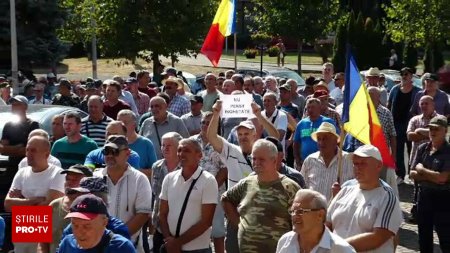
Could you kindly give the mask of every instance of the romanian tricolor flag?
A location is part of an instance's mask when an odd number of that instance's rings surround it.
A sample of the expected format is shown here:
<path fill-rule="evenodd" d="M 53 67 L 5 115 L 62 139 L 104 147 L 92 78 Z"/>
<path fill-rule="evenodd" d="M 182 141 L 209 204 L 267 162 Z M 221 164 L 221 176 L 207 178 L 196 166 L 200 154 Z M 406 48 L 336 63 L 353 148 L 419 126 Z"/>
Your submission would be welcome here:
<path fill-rule="evenodd" d="M 234 33 L 235 33 L 236 2 L 236 0 L 222 0 L 220 4 L 216 14 L 209 31 L 206 37 L 203 45 L 200 52 L 206 56 L 210 60 L 214 67 L 217 67 L 219 61 L 221 56 L 225 38 L 226 37 Z"/>
<path fill-rule="evenodd" d="M 347 132 L 360 141 L 365 144 L 370 144 L 378 148 L 381 154 L 385 166 L 392 168 L 396 168 L 394 160 L 392 157 L 388 146 L 375 108 L 366 88 L 366 86 L 362 81 L 354 58 L 349 47 L 347 48 L 347 58 L 345 78 L 345 83 L 343 109 L 342 121 L 344 124 L 344 128 Z"/>

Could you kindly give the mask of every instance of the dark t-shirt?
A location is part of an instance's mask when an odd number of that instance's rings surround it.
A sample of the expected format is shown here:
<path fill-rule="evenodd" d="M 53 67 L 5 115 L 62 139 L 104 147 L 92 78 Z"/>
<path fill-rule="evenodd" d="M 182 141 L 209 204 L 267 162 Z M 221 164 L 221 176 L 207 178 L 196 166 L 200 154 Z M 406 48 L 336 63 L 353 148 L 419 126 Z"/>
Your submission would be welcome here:
<path fill-rule="evenodd" d="M 103 111 L 106 115 L 115 120 L 117 119 L 117 116 L 118 112 L 124 109 L 132 110 L 131 109 L 131 107 L 126 103 L 120 100 L 119 100 L 117 104 L 113 106 L 111 106 L 106 102 L 104 102 L 104 106 Z"/>
<path fill-rule="evenodd" d="M 407 124 L 409 120 L 409 112 L 411 107 L 411 103 L 412 89 L 410 92 L 406 93 L 399 91 L 397 94 L 396 104 L 394 105 L 395 109 L 394 111 L 393 109 L 393 115 L 394 121 L 407 126 Z"/>
<path fill-rule="evenodd" d="M 34 130 L 40 128 L 38 123 L 27 118 L 25 121 L 19 122 L 8 122 L 4 125 L 2 136 L 2 140 L 6 140 L 10 143 L 8 144 L 14 146 L 19 145 L 25 147 L 27 143 L 29 133 Z M 10 156 L 9 159 L 10 163 L 13 164 L 18 165 L 21 160 L 25 156 L 16 157 Z"/>
<path fill-rule="evenodd" d="M 415 168 L 417 164 L 421 163 L 425 168 L 433 171 L 440 172 L 450 171 L 450 144 L 446 141 L 439 149 L 433 153 L 431 153 L 431 142 L 427 142 L 420 145 L 418 148 L 416 156 L 412 163 L 412 168 Z M 422 187 L 450 191 L 450 183 L 439 185 L 432 182 L 426 181 L 420 181 L 419 184 Z"/>
<path fill-rule="evenodd" d="M 147 87 L 143 88 L 139 87 L 138 90 L 141 92 L 146 94 L 151 98 L 157 95 L 156 89 L 155 91 L 154 89 Z"/>

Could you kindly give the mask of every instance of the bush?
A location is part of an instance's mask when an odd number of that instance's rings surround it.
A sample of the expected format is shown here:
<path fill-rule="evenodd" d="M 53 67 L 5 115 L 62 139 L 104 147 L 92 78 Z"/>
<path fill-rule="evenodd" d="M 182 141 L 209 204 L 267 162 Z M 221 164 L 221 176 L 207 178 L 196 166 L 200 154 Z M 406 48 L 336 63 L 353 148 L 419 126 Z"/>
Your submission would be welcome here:
<path fill-rule="evenodd" d="M 255 45 L 265 45 L 269 44 L 271 40 L 271 36 L 266 33 L 261 33 L 261 32 L 259 33 L 253 34 L 252 33 L 251 38 Z"/>
<path fill-rule="evenodd" d="M 246 49 L 245 51 L 244 49 L 243 55 L 247 57 L 248 58 L 255 58 L 258 53 L 258 50 L 254 49 Z"/>
<path fill-rule="evenodd" d="M 266 51 L 270 57 L 275 57 L 279 55 L 280 51 L 279 47 L 277 46 L 272 46 L 270 47 L 266 50 Z"/>

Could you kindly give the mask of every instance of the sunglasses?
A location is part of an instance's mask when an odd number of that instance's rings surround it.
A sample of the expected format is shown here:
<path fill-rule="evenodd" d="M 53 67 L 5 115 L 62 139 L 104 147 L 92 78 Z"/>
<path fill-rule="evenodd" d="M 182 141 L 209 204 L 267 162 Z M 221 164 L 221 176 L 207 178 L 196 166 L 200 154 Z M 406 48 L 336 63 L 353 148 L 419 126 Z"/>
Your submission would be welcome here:
<path fill-rule="evenodd" d="M 103 155 L 106 155 L 104 156 L 109 155 L 117 156 L 121 153 L 119 152 L 126 149 L 120 149 L 108 148 L 104 148 L 102 151 Z"/>

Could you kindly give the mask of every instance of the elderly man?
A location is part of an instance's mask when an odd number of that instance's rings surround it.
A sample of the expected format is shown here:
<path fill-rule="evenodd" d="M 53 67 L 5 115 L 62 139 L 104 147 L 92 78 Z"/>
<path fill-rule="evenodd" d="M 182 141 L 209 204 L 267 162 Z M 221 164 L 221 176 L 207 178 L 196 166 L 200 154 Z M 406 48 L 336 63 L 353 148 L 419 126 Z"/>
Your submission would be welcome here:
<path fill-rule="evenodd" d="M 228 95 L 229 95 L 235 90 L 236 90 L 234 81 L 230 80 L 231 79 L 227 79 L 223 82 L 222 86 L 222 90 L 223 94 Z"/>
<path fill-rule="evenodd" d="M 442 252 L 450 252 L 450 215 L 450 205 L 448 201 L 450 198 L 450 144 L 446 141 L 447 125 L 447 118 L 444 116 L 436 116 L 430 120 L 428 125 L 430 142 L 424 143 L 420 145 L 412 165 L 414 169 L 409 176 L 419 184 L 419 191 L 417 205 L 417 218 L 419 233 L 419 240 L 420 252 L 433 252 L 433 228 L 435 229 L 439 239 Z"/>
<path fill-rule="evenodd" d="M 297 92 L 298 88 L 298 83 L 293 79 L 288 79 L 286 83 L 290 87 L 289 92 L 291 96 L 290 100 L 288 100 L 298 107 L 298 116 L 297 116 L 293 118 L 297 118 L 301 119 L 303 116 L 303 112 L 305 107 L 306 101 L 305 97 L 300 94 Z M 280 96 L 280 100 L 282 101 L 283 100 Z"/>
<path fill-rule="evenodd" d="M 177 89 L 179 88 L 183 88 L 183 83 L 180 79 L 176 77 L 171 76 L 168 78 L 163 80 L 162 82 L 164 86 L 164 92 L 165 92 L 169 95 L 170 101 L 168 105 L 168 109 L 167 110 L 178 117 L 180 117 L 185 114 L 190 112 L 190 104 L 188 100 L 184 97 L 177 94 Z"/>
<path fill-rule="evenodd" d="M 202 97 L 203 99 L 203 104 L 202 111 L 206 112 L 207 111 L 212 111 L 212 107 L 217 99 L 220 97 L 221 92 L 217 90 L 217 78 L 213 73 L 209 73 L 205 76 L 204 80 L 206 89 L 199 92 L 198 95 Z"/>
<path fill-rule="evenodd" d="M 50 154 L 50 144 L 47 138 L 40 136 L 35 136 L 29 139 L 26 148 L 26 155 L 29 166 L 21 169 L 17 172 L 4 202 L 5 210 L 9 212 L 13 206 L 27 206 L 31 205 L 38 206 L 45 206 L 55 199 L 64 196 L 64 177 L 61 173 L 62 169 L 53 165 L 48 165 L 48 158 Z M 36 253 L 37 243 L 15 243 L 15 252 L 20 253 Z"/>
<path fill-rule="evenodd" d="M 324 195 L 329 202 L 332 198 L 332 185 L 336 182 L 343 183 L 350 179 L 354 178 L 353 167 L 350 154 L 343 151 L 339 158 L 339 147 L 338 145 L 339 137 L 333 124 L 324 121 L 317 130 L 312 134 L 312 138 L 317 144 L 319 151 L 311 154 L 304 160 L 301 170 L 301 173 L 305 180 L 307 188 L 317 191 Z M 339 164 L 339 159 L 342 159 L 341 164 L 341 172 L 338 168 Z"/>
<path fill-rule="evenodd" d="M 252 94 L 253 99 L 255 103 L 257 103 L 262 109 L 263 107 L 263 101 L 262 96 L 254 92 L 254 79 L 251 77 L 245 77 L 243 83 L 243 90 L 249 94 Z"/>
<path fill-rule="evenodd" d="M 203 100 L 202 96 L 198 95 L 195 95 L 190 98 L 191 107 L 191 111 L 189 113 L 185 114 L 181 117 L 182 120 L 189 132 L 190 136 L 196 135 L 196 134 L 200 133 L 201 129 L 201 120 L 203 116 L 202 110 L 203 104 Z"/>
<path fill-rule="evenodd" d="M 48 133 L 45 130 L 41 129 L 36 129 L 32 131 L 31 131 L 28 137 L 28 140 L 35 136 L 41 136 L 50 141 Z M 51 155 L 49 155 L 48 160 L 49 165 L 54 165 L 61 168 L 62 166 L 60 161 L 55 157 Z M 22 159 L 18 166 L 18 170 L 19 169 L 29 166 L 27 158 L 26 157 Z"/>
<path fill-rule="evenodd" d="M 129 145 L 130 149 L 138 154 L 140 163 L 139 164 L 139 169 L 150 178 L 152 172 L 151 168 L 154 162 L 157 160 L 156 155 L 155 148 L 151 140 L 138 134 L 136 131 L 137 123 L 137 115 L 130 110 L 121 110 L 118 115 L 118 119 L 125 126 L 127 131 L 121 134 L 126 135 Z"/>
<path fill-rule="evenodd" d="M 161 229 L 165 242 L 164 246 L 168 252 L 190 252 L 205 253 L 212 252 L 209 246 L 211 234 L 211 227 L 215 209 L 218 201 L 218 188 L 216 180 L 213 175 L 203 169 L 200 165 L 200 161 L 202 157 L 202 149 L 200 145 L 196 140 L 190 139 L 184 139 L 180 141 L 178 148 L 178 156 L 180 163 L 180 169 L 167 174 L 163 182 L 160 197 L 160 209 L 159 218 Z"/>
<path fill-rule="evenodd" d="M 388 96 L 387 90 L 383 87 L 380 87 L 379 84 L 380 77 L 381 73 L 379 69 L 376 67 L 371 67 L 365 74 L 365 80 L 368 87 L 375 87 L 380 89 L 380 103 L 384 106 L 386 106 L 387 102 Z"/>
<path fill-rule="evenodd" d="M 163 158 L 155 162 L 152 167 L 152 175 L 151 182 L 152 190 L 154 195 L 153 204 L 153 210 L 151 222 L 155 230 L 153 237 L 153 249 L 159 249 L 164 243 L 164 238 L 161 231 L 159 220 L 159 215 L 160 199 L 159 197 L 164 179 L 167 174 L 175 170 L 179 169 L 179 159 L 177 155 L 177 151 L 179 143 L 183 138 L 181 135 L 175 132 L 170 132 L 162 135 L 162 152 Z"/>
<path fill-rule="evenodd" d="M 105 228 L 108 222 L 108 211 L 106 205 L 102 199 L 91 194 L 78 197 L 71 205 L 70 212 L 66 217 L 68 220 L 70 217 L 73 230 L 73 234 L 69 235 L 61 241 L 58 252 L 61 253 L 84 252 L 112 252 L 135 253 L 136 251 L 131 242 L 123 236 L 113 233 Z"/>
<path fill-rule="evenodd" d="M 332 201 L 328 209 L 327 218 L 327 222 L 330 229 L 343 238 L 359 252 L 394 252 L 394 237 L 398 230 L 403 220 L 402 213 L 399 202 L 393 190 L 383 181 L 378 178 L 382 169 L 382 160 L 381 155 L 378 149 L 371 145 L 364 145 L 355 150 L 353 157 L 354 172 L 356 179 L 348 181 L 339 192 Z"/>
<path fill-rule="evenodd" d="M 151 140 L 154 145 L 156 153 L 157 159 L 162 159 L 161 147 L 162 145 L 161 140 L 161 136 L 169 132 L 177 132 L 185 138 L 190 136 L 188 131 L 182 120 L 178 117 L 171 113 L 167 111 L 167 104 L 163 97 L 156 96 L 151 99 L 150 103 L 150 107 L 152 114 L 152 116 L 144 121 L 140 129 L 140 135 L 141 135 Z"/>
<path fill-rule="evenodd" d="M 270 91 L 276 93 L 274 94 L 279 94 L 278 85 L 277 79 L 273 76 L 266 76 L 265 79 L 265 85 L 266 91 Z"/>
<path fill-rule="evenodd" d="M 316 131 L 323 122 L 327 122 L 335 124 L 332 119 L 325 117 L 321 115 L 321 101 L 315 98 L 307 99 L 306 109 L 308 116 L 299 122 L 295 131 L 294 140 L 294 146 L 293 144 L 295 162 L 297 170 L 300 170 L 304 159 L 309 155 L 319 150 L 317 145 L 311 137 L 311 134 Z"/>
<path fill-rule="evenodd" d="M 98 170 L 94 172 L 94 176 L 105 178 L 109 189 L 108 196 L 110 202 L 108 207 L 109 213 L 125 222 L 127 226 L 133 242 L 137 249 L 140 253 L 144 252 L 141 229 L 147 221 L 151 212 L 152 192 L 149 180 L 146 175 L 130 166 L 127 161 L 130 154 L 130 151 L 126 137 L 122 135 L 110 135 L 104 148 L 105 161 L 106 167 Z"/>
<path fill-rule="evenodd" d="M 256 174 L 245 178 L 229 189 L 222 196 L 222 203 L 229 222 L 233 227 L 238 228 L 239 252 L 244 253 L 275 252 L 277 243 L 281 236 L 291 229 L 291 221 L 288 209 L 292 204 L 295 194 L 300 187 L 297 183 L 287 177 L 278 173 L 277 162 L 277 158 L 278 152 L 276 147 L 272 142 L 265 140 L 259 140 L 254 143 L 252 150 L 252 154 L 253 168 Z"/>
<path fill-rule="evenodd" d="M 259 95 L 262 96 L 263 96 L 265 92 L 264 83 L 263 79 L 259 76 L 255 76 L 254 78 L 253 76 L 254 88 L 254 92 Z"/>
<path fill-rule="evenodd" d="M 41 104 L 46 105 L 51 104 L 51 101 L 45 98 L 44 99 L 44 94 L 45 84 L 43 83 L 39 83 L 39 82 L 34 86 L 33 90 L 34 90 L 35 97 L 29 101 L 29 104 Z"/>
<path fill-rule="evenodd" d="M 424 90 L 419 91 L 416 95 L 410 111 L 412 115 L 417 115 L 421 113 L 419 104 L 420 98 L 426 95 L 433 97 L 436 113 L 447 116 L 450 115 L 450 106 L 449 99 L 446 93 L 439 89 L 438 83 L 440 78 L 435 74 L 425 73 L 422 78 L 424 85 Z"/>
<path fill-rule="evenodd" d="M 294 201 L 289 211 L 292 218 L 292 225 L 293 231 L 288 232 L 282 236 L 278 242 L 276 253 L 314 252 L 351 253 L 356 253 L 352 246 L 342 238 L 330 231 L 325 225 L 328 203 L 325 196 L 313 190 L 305 189 L 301 189 L 296 193 Z"/>
<path fill-rule="evenodd" d="M 279 138 L 284 146 L 285 139 L 285 135 L 287 130 L 288 122 L 287 116 L 285 112 L 281 110 L 277 109 L 278 101 L 277 95 L 276 94 L 271 92 L 267 92 L 264 96 L 263 98 L 264 108 L 265 110 L 261 112 L 262 115 L 275 126 L 278 132 L 279 136 Z"/>
<path fill-rule="evenodd" d="M 93 170 L 99 168 L 105 168 L 105 161 L 104 146 L 98 148 L 93 150 L 87 154 L 83 164 Z M 123 122 L 119 121 L 111 121 L 106 128 L 105 139 L 112 135 L 124 135 L 126 136 L 128 132 L 126 127 Z M 140 164 L 140 156 L 134 150 L 130 150 L 130 155 L 128 159 L 128 163 L 134 168 L 139 170 L 141 169 Z"/>
<path fill-rule="evenodd" d="M 89 97 L 88 102 L 88 110 L 89 116 L 82 119 L 82 126 L 80 132 L 81 134 L 86 136 L 90 138 L 96 142 L 98 147 L 102 147 L 105 142 L 105 138 L 106 126 L 113 120 L 104 114 L 103 109 L 103 102 L 100 96 L 94 95 Z"/>
<path fill-rule="evenodd" d="M 39 128 L 39 124 L 36 122 L 28 118 L 26 114 L 28 106 L 28 100 L 25 96 L 17 95 L 8 101 L 11 105 L 11 112 L 18 117 L 18 121 L 7 121 L 3 129 L 0 144 L 0 154 L 7 156 L 9 156 L 8 160 L 12 167 L 17 166 L 21 160 L 25 157 L 25 146 L 26 146 L 29 133 L 34 130 Z M 6 121 L 8 119 L 2 119 Z"/>
<path fill-rule="evenodd" d="M 80 117 L 77 113 L 73 112 L 68 112 L 64 117 L 63 125 L 65 130 L 66 136 L 56 141 L 53 145 L 51 152 L 51 154 L 60 160 L 63 169 L 66 169 L 75 164 L 83 164 L 84 161 L 87 154 L 91 151 L 98 148 L 97 144 L 91 139 L 85 136 L 80 134 L 81 126 L 82 126 Z"/>

